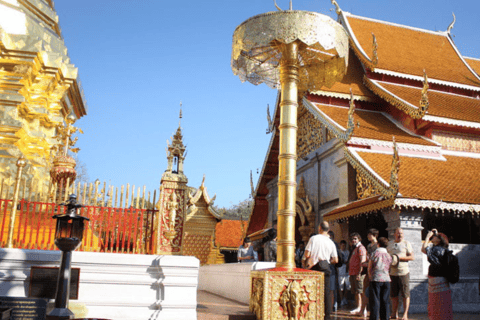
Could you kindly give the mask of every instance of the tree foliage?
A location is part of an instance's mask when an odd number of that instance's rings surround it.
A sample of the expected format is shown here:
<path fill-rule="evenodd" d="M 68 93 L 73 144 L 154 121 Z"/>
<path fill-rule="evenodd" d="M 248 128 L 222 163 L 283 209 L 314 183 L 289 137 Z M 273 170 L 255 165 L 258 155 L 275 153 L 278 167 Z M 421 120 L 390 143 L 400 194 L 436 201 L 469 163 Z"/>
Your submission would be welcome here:
<path fill-rule="evenodd" d="M 234 204 L 227 208 L 223 207 L 214 206 L 214 209 L 218 212 L 223 212 L 224 214 L 223 219 L 230 220 L 243 220 L 245 221 L 249 219 L 253 205 L 253 199 L 247 199 Z"/>

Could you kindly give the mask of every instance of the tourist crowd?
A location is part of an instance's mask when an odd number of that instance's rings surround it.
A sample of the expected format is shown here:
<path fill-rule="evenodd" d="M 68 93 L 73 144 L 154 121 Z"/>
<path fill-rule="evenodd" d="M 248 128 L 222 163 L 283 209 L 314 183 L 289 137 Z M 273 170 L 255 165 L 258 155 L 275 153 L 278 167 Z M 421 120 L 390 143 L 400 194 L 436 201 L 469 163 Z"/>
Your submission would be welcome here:
<path fill-rule="evenodd" d="M 378 320 L 399 319 L 399 310 L 400 298 L 403 305 L 402 320 L 408 320 L 410 301 L 410 279 L 409 262 L 415 259 L 411 243 L 404 238 L 403 228 L 395 228 L 393 242 L 379 235 L 379 230 L 369 229 L 367 233 L 368 245 L 364 246 L 360 234 L 356 232 L 350 233 L 349 244 L 343 239 L 338 245 L 327 221 L 319 224 L 318 234 L 312 234 L 306 246 L 303 242 L 298 243 L 295 254 L 296 267 L 324 272 L 325 319 L 329 318 L 332 312 L 347 304 L 348 290 L 353 294 L 355 308 L 349 313 L 367 318 L 367 305 L 370 311 L 369 320 Z M 426 255 L 430 265 L 428 272 L 428 312 L 430 320 L 451 320 L 453 316 L 450 283 L 458 282 L 458 261 L 448 249 L 448 237 L 434 229 L 428 232 L 421 250 Z M 276 261 L 277 241 L 276 223 L 259 244 L 262 261 Z M 259 256 L 247 237 L 238 252 L 238 262 L 250 262 L 259 260 Z"/>

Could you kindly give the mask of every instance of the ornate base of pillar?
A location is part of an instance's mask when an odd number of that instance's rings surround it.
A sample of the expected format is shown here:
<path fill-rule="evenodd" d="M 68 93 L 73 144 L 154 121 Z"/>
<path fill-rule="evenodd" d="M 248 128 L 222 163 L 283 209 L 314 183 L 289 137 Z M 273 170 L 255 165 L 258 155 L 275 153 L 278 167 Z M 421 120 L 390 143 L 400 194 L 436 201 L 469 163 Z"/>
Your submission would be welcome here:
<path fill-rule="evenodd" d="M 323 273 L 301 269 L 295 269 L 291 270 L 283 268 L 276 268 L 272 269 L 251 272 L 250 293 L 250 311 L 256 314 L 258 320 L 305 320 L 324 319 L 324 277 Z"/>

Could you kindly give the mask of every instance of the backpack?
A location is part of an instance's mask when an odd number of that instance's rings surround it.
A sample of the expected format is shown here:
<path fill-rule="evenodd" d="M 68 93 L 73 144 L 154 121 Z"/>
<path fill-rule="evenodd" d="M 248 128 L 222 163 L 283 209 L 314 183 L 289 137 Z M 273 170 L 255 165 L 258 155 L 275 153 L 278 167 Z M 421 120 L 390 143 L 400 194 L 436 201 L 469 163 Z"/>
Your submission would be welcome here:
<path fill-rule="evenodd" d="M 460 271 L 458 259 L 453 253 L 452 251 L 448 250 L 447 249 L 444 256 L 446 269 L 446 277 L 448 281 L 448 282 L 453 284 L 458 282 L 459 281 Z"/>

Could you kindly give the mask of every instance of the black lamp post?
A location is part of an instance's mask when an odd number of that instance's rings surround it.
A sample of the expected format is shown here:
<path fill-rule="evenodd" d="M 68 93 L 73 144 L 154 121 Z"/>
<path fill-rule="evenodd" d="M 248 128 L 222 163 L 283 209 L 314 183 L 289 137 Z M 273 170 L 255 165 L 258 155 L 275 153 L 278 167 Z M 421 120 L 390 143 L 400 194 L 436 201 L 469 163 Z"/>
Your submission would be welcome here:
<path fill-rule="evenodd" d="M 80 245 L 83 239 L 84 221 L 89 219 L 77 214 L 77 209 L 82 207 L 82 204 L 77 204 L 76 195 L 71 194 L 66 204 L 61 204 L 67 206 L 66 213 L 53 216 L 57 220 L 55 238 L 55 244 L 62 252 L 61 264 L 59 270 L 56 294 L 55 299 L 55 307 L 47 316 L 46 320 L 53 320 L 74 319 L 74 314 L 68 308 L 70 289 L 71 260 L 72 256 L 72 251 L 76 250 Z"/>

